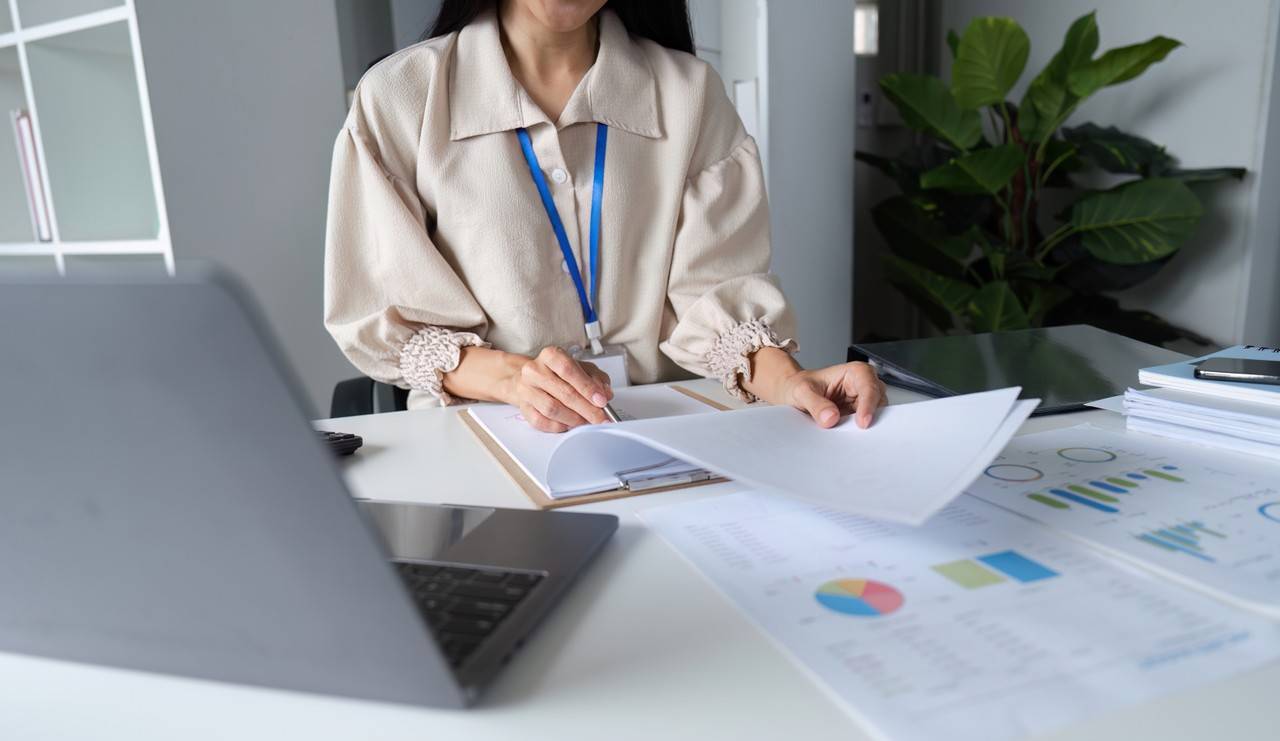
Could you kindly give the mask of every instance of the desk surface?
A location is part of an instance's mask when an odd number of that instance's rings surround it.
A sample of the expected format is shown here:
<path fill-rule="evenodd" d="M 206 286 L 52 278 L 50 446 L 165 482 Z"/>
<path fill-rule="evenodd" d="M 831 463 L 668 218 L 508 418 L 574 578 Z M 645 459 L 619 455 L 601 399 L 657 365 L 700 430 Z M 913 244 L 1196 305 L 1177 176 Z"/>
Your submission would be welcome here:
<path fill-rule="evenodd" d="M 868 738 L 853 720 L 705 580 L 633 516 L 639 509 L 723 493 L 735 485 L 726 484 L 584 506 L 583 510 L 618 513 L 621 528 L 597 561 L 491 689 L 481 706 L 469 711 L 436 711 L 253 688 L 12 655 L 0 654 L 0 739 L 215 739 L 238 738 L 345 739 L 624 739 L 637 738 L 688 739 Z M 333 420 L 317 426 L 361 434 L 366 446 L 342 466 L 355 496 L 392 500 L 525 507 L 531 506 L 456 418 L 456 409 L 436 409 Z M 1275 688 L 1280 687 L 1280 664 L 1230 680 L 1089 720 L 1061 734 L 1060 738 L 1101 739 L 1275 738 Z M 1107 411 L 1034 418 L 1023 427 L 1024 433 L 1087 422 L 1110 427 L 1123 426 L 1119 417 Z M 730 402 L 713 383 L 687 384 L 707 395 Z M 894 402 L 915 400 L 915 394 L 891 389 Z"/>

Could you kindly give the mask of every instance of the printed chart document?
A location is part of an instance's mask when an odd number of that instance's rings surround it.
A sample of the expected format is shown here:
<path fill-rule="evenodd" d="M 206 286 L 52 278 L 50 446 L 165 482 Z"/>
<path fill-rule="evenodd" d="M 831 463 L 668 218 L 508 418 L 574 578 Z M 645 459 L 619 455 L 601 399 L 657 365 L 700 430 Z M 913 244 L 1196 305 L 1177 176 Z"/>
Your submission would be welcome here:
<path fill-rule="evenodd" d="M 721 590 L 854 715 L 892 739 L 1005 739 L 1049 732 L 1101 712 L 1232 675 L 1280 657 L 1280 625 L 1099 555 L 1081 544 L 972 497 L 963 496 L 917 528 L 889 524 L 798 501 L 748 492 L 644 510 L 639 516 Z"/>
<path fill-rule="evenodd" d="M 584 426 L 559 436 L 513 428 L 517 411 L 510 407 L 478 408 L 472 414 L 554 499 L 616 488 L 624 476 L 669 467 L 707 471 L 768 492 L 800 498 L 862 514 L 907 523 L 919 523 L 961 493 L 996 456 L 1035 407 L 1036 400 L 1018 401 L 1018 387 L 892 406 L 880 410 L 872 427 L 862 430 L 848 417 L 833 429 L 820 429 L 807 415 L 789 407 L 762 406 L 724 412 L 670 416 L 636 413 L 639 418 L 618 423 Z M 618 390 L 617 407 L 630 410 L 633 401 Z"/>
<path fill-rule="evenodd" d="M 1273 461 L 1137 434 L 1122 434 L 1084 425 L 1017 437 L 968 490 L 970 494 L 1029 517 L 1139 563 L 1173 579 L 1182 580 L 1223 598 L 1280 618 L 1280 468 Z"/>

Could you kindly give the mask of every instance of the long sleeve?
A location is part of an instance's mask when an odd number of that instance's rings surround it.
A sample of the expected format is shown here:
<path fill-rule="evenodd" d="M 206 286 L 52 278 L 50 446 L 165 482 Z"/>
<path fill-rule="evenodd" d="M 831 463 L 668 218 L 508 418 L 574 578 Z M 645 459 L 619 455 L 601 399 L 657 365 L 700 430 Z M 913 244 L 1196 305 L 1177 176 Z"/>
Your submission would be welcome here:
<path fill-rule="evenodd" d="M 369 120 L 358 99 L 335 145 L 330 186 L 325 258 L 325 325 L 348 359 L 363 373 L 379 381 L 428 392 L 444 405 L 451 401 L 442 388 L 443 375 L 457 367 L 462 346 L 486 346 L 482 338 L 487 329 L 486 316 L 461 279 L 432 242 L 427 229 L 427 211 L 404 167 L 385 161 L 377 144 L 379 134 L 399 134 L 402 141 L 406 132 L 377 132 L 378 122 Z"/>
<path fill-rule="evenodd" d="M 728 392 L 747 401 L 754 400 L 741 384 L 750 378 L 749 355 L 765 346 L 794 351 L 797 345 L 788 336 L 795 330 L 790 308 L 775 276 L 769 273 L 770 249 L 768 210 L 762 171 L 754 140 L 740 133 L 741 138 L 728 155 L 692 175 L 686 183 L 670 273 L 668 297 L 678 320 L 668 339 L 660 345 L 663 352 L 675 362 L 691 372 L 721 380 Z"/>

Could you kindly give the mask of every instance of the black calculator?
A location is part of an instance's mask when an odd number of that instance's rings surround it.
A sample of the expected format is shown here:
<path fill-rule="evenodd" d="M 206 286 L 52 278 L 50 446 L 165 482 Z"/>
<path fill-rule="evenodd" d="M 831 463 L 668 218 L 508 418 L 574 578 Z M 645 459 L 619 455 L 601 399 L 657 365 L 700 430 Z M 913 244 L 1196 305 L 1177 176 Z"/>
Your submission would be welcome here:
<path fill-rule="evenodd" d="M 317 430 L 317 434 L 330 450 L 337 456 L 349 456 L 363 445 L 363 440 L 360 436 L 348 433 Z"/>

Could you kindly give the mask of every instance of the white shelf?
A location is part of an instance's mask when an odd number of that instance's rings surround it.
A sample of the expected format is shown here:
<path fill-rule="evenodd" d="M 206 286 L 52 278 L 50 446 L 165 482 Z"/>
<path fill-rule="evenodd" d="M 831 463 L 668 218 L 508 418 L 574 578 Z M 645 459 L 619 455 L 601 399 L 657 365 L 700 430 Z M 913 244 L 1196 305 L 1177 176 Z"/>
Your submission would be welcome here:
<path fill-rule="evenodd" d="M 28 242 L 10 242 L 0 243 L 0 256 L 19 255 L 63 256 L 70 255 L 168 255 L 168 250 L 165 244 L 158 240 L 109 240 L 105 241 L 66 242 L 59 243 L 34 241 Z"/>
<path fill-rule="evenodd" d="M 52 200 L 56 207 L 59 234 L 62 242 L 157 239 L 159 228 L 155 189 L 152 183 L 128 26 L 122 21 L 35 41 L 26 46 L 28 63 L 39 119 Z"/>
<path fill-rule="evenodd" d="M 4 140 L 0 145 L 0 242 L 20 242 L 34 239 L 22 170 L 9 119 L 9 112 L 16 109 L 27 109 L 27 104 L 17 50 L 13 48 L 0 48 L 0 131 Z"/>
<path fill-rule="evenodd" d="M 0 256 L 49 255 L 63 271 L 67 256 L 162 255 L 167 267 L 173 263 L 137 27 L 134 0 L 0 0 L 0 113 L 4 117 L 0 146 Z M 37 156 L 43 165 L 41 185 L 49 204 L 52 241 L 34 242 L 26 191 L 8 119 L 10 109 L 27 109 L 34 128 Z"/>
<path fill-rule="evenodd" d="M 92 14 L 99 11 L 110 9 L 125 9 L 125 0 L 17 0 L 18 13 L 23 27 L 30 28 Z"/>

